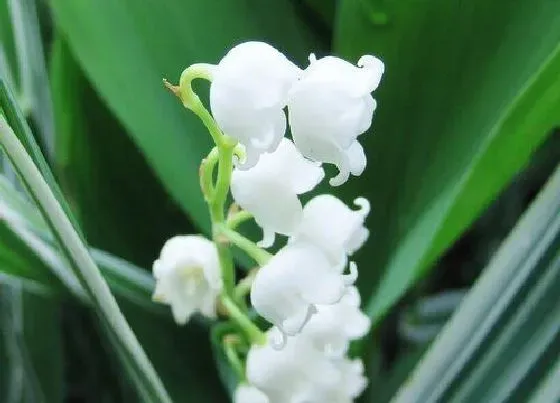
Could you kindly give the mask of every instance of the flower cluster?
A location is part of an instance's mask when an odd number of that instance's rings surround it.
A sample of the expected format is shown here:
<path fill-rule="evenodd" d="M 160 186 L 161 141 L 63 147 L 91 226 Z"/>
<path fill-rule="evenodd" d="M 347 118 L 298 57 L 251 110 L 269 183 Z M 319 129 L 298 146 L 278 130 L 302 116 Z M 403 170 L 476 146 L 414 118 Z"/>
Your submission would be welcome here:
<path fill-rule="evenodd" d="M 355 66 L 332 55 L 319 59 L 311 54 L 308 68 L 301 69 L 270 45 L 260 42 L 246 42 L 235 47 L 216 65 L 194 65 L 183 73 L 179 88 L 168 85 L 181 99 L 184 105 L 199 115 L 211 133 L 217 145 L 201 165 L 201 185 L 210 209 L 213 228 L 213 241 L 197 236 L 178 236 L 167 241 L 153 267 L 156 286 L 153 299 L 170 305 L 176 322 L 184 324 L 195 311 L 213 319 L 218 305 L 244 330 L 250 346 L 230 360 L 239 373 L 240 383 L 235 394 L 236 403 L 276 403 L 351 402 L 367 387 L 361 360 L 348 358 L 349 344 L 369 332 L 370 320 L 360 309 L 360 296 L 354 284 L 358 276 L 357 264 L 349 259 L 368 239 L 369 232 L 363 224 L 369 212 L 369 201 L 359 196 L 353 209 L 331 194 L 320 194 L 302 205 L 299 196 L 313 190 L 325 177 L 323 163 L 335 164 L 339 172 L 328 182 L 333 186 L 342 185 L 351 175 L 360 175 L 366 167 L 366 156 L 357 138 L 370 128 L 376 103 L 371 94 L 378 86 L 384 70 L 383 62 L 372 56 L 363 56 Z M 228 248 L 231 243 L 244 250 L 261 266 L 235 287 L 232 261 Z M 190 81 L 194 78 L 209 78 L 211 116 L 192 91 Z M 252 218 L 263 230 L 262 240 L 255 244 L 234 230 L 246 218 Z M 250 320 L 244 300 L 245 291 L 249 291 L 252 308 L 272 325 L 264 334 Z M 273 256 L 264 249 L 274 246 L 277 233 L 287 237 L 287 243 Z M 229 189 L 236 206 L 228 218 L 223 215 Z M 289 125 L 292 140 L 285 137 Z"/>
<path fill-rule="evenodd" d="M 349 359 L 346 354 L 351 341 L 361 338 L 369 331 L 370 319 L 359 310 L 360 297 L 355 287 L 349 287 L 343 297 L 337 303 L 324 305 L 319 304 L 315 305 L 307 322 L 300 332 L 279 346 L 275 344 L 276 328 L 272 328 L 268 333 L 273 342 L 263 345 L 253 345 L 247 354 L 246 371 L 247 383 L 241 384 L 236 391 L 236 403 L 295 402 L 309 403 L 320 402 L 338 403 L 351 402 L 361 394 L 367 383 L 363 373 L 363 365 L 360 359 Z M 249 399 L 248 392 L 256 397 Z"/>

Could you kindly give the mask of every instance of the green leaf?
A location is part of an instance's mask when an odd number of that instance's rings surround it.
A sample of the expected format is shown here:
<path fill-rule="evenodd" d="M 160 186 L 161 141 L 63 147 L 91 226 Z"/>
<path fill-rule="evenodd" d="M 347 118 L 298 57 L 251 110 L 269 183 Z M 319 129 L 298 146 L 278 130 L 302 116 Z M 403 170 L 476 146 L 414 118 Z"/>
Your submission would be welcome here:
<path fill-rule="evenodd" d="M 340 6 L 335 41 L 335 49 L 351 61 L 366 53 L 378 54 L 386 64 L 386 73 L 377 96 L 379 103 L 373 125 L 374 134 L 363 136 L 370 166 L 363 178 L 350 182 L 348 194 L 369 196 L 373 206 L 370 218 L 373 234 L 367 253 L 369 271 L 361 270 L 361 290 L 373 296 L 367 308 L 375 323 L 420 278 L 425 275 L 433 263 L 459 236 L 527 162 L 536 148 L 560 121 L 560 77 L 557 73 L 560 66 L 560 3 L 546 0 L 520 2 L 514 7 L 507 1 L 409 1 L 392 2 L 343 0 Z"/>
<path fill-rule="evenodd" d="M 111 330 L 119 343 L 118 348 L 122 348 L 126 353 L 144 387 L 151 390 L 157 401 L 171 402 L 166 390 L 141 346 L 128 324 L 108 286 L 91 256 L 85 243 L 74 227 L 71 218 L 66 215 L 64 209 L 34 163 L 32 157 L 27 154 L 25 148 L 4 118 L 0 114 L 0 142 L 3 148 L 21 179 L 41 210 L 44 218 L 59 242 L 61 248 L 72 267 L 72 271 L 85 290 L 92 304 L 99 316 Z"/>
<path fill-rule="evenodd" d="M 16 59 L 10 13 L 8 3 L 8 1 L 0 2 L 0 76 L 6 80 L 13 89 L 14 87 L 16 78 L 15 74 L 16 70 Z"/>
<path fill-rule="evenodd" d="M 138 337 L 173 398 L 175 402 L 227 402 L 226 392 L 220 381 L 213 358 L 211 344 L 207 326 L 203 326 L 195 321 L 191 321 L 185 326 L 178 326 L 175 322 L 161 316 L 151 315 L 142 310 L 124 303 L 123 309 L 134 331 Z"/>
<path fill-rule="evenodd" d="M 555 361 L 557 362 L 551 368 L 547 376 L 543 380 L 540 385 L 538 389 L 535 390 L 529 401 L 530 403 L 549 402 L 560 401 L 560 384 L 558 381 L 557 376 L 560 371 L 560 358 Z"/>
<path fill-rule="evenodd" d="M 8 403 L 15 403 L 36 402 L 53 403 L 62 402 L 64 394 L 62 341 L 59 321 L 60 313 L 58 304 L 54 301 L 41 296 L 32 295 L 27 293 L 17 284 L 10 285 L 0 284 L 0 357 L 2 364 L 0 368 L 0 401 Z"/>
<path fill-rule="evenodd" d="M 210 137 L 196 117 L 181 106 L 177 99 L 164 89 L 161 81 L 165 77 L 175 82 L 184 68 L 195 62 L 217 62 L 232 45 L 244 40 L 256 39 L 269 41 L 299 61 L 303 61 L 309 52 L 322 47 L 313 34 L 299 20 L 292 3 L 284 1 L 247 3 L 241 0 L 236 0 L 220 3 L 186 0 L 167 1 L 164 8 L 157 2 L 115 1 L 110 0 L 69 2 L 62 0 L 51 1 L 55 19 L 83 69 L 100 94 L 125 127 L 171 195 L 199 226 L 209 230 L 208 214 L 198 185 L 198 164 L 210 149 Z"/>
<path fill-rule="evenodd" d="M 302 0 L 299 5 L 302 10 L 303 15 L 309 15 L 308 20 L 308 24 L 315 26 L 319 25 L 321 29 L 329 32 L 329 36 L 330 38 L 335 20 L 337 3 L 337 0 Z"/>
<path fill-rule="evenodd" d="M 401 313 L 398 323 L 398 332 L 401 339 L 409 343 L 419 345 L 425 345 L 431 342 L 436 336 L 465 296 L 466 291 L 462 290 L 450 290 L 425 297 L 420 299 Z"/>
<path fill-rule="evenodd" d="M 23 109 L 29 114 L 38 129 L 44 151 L 50 161 L 54 149 L 54 130 L 53 109 L 47 72 L 36 4 L 36 0 L 7 0 L 11 17 L 12 29 L 19 73 L 19 86 L 20 104 L 24 104 Z"/>
<path fill-rule="evenodd" d="M 558 304 L 558 289 L 560 285 L 560 254 L 557 253 L 553 260 L 545 263 L 551 266 L 536 281 L 535 287 L 527 293 L 523 301 L 507 308 L 517 310 L 503 326 L 491 345 L 477 359 L 476 368 L 470 371 L 467 376 L 463 375 L 461 384 L 448 392 L 453 402 L 474 401 L 507 401 L 513 398 L 519 401 L 526 401 L 532 387 L 548 372 L 552 359 L 558 356 L 559 351 L 558 344 L 560 337 L 560 308 Z M 560 244 L 557 240 L 556 247 L 557 251 Z"/>
<path fill-rule="evenodd" d="M 38 145 L 26 121 L 23 113 L 17 102 L 16 98 L 3 77 L 0 77 L 0 112 L 1 110 L 0 119 L 3 115 L 7 123 L 12 129 L 46 182 L 64 211 L 64 212 L 71 222 L 75 230 L 81 235 L 79 227 L 55 179 L 53 174 Z"/>
<path fill-rule="evenodd" d="M 64 40 L 58 34 L 53 44 L 51 56 L 51 75 L 56 117 L 56 143 L 55 170 L 68 199 L 84 233 L 90 244 L 124 258 L 141 266 L 150 266 L 165 240 L 176 234 L 195 232 L 178 206 L 170 202 L 169 197 L 123 128 L 110 113 L 84 76 Z M 118 183 L 118 194 L 114 191 Z"/>
<path fill-rule="evenodd" d="M 65 292 L 65 288 L 59 280 L 50 273 L 50 269 L 42 260 L 38 258 L 34 250 L 16 235 L 8 225 L 4 221 L 0 221 L 0 236 L 2 241 L 0 244 L 0 283 L 9 284 L 19 284 L 24 287 L 27 291 L 45 295 L 63 293 Z"/>
<path fill-rule="evenodd" d="M 425 356 L 401 389 L 394 402 L 419 402 L 510 401 L 527 401 L 528 395 L 546 373 L 558 355 L 558 340 L 560 336 L 560 306 L 558 302 L 558 288 L 560 284 L 560 196 L 560 164 L 546 186 L 500 248 L 484 272 Z"/>
<path fill-rule="evenodd" d="M 4 178 L 0 175 L 0 233 L 2 241 L 0 245 L 0 263 L 0 271 L 22 280 L 27 280 L 36 285 L 40 284 L 54 292 L 63 292 L 63 284 L 86 302 L 87 297 L 79 284 L 75 284 L 74 278 L 54 238 L 39 212 L 32 204 L 18 193 Z M 89 250 L 111 288 L 117 295 L 147 310 L 170 317 L 168 310 L 163 307 L 152 302 L 151 297 L 154 287 L 154 280 L 147 271 L 109 253 L 96 249 Z M 33 264 L 25 263 L 24 256 L 27 260 L 31 259 Z"/>

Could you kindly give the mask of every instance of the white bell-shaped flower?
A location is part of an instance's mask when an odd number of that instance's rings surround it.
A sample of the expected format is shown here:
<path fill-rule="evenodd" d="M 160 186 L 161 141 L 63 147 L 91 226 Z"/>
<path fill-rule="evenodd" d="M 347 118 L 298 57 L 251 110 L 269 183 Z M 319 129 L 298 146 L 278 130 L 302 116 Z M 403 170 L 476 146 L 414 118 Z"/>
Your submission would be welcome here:
<path fill-rule="evenodd" d="M 367 379 L 364 375 L 364 366 L 362 361 L 358 359 L 352 360 L 345 357 L 330 361 L 338 373 L 335 381 L 331 382 L 328 388 L 316 389 L 312 391 L 308 390 L 306 395 L 301 395 L 298 402 L 313 403 L 353 403 L 356 398 L 360 396 L 367 386 Z"/>
<path fill-rule="evenodd" d="M 337 186 L 347 181 L 350 174 L 358 176 L 364 171 L 366 164 L 366 157 L 363 149 L 356 138 L 370 127 L 376 103 L 371 94 L 378 86 L 384 71 L 384 64 L 378 59 L 370 55 L 362 56 L 358 62 L 358 67 L 331 55 L 318 60 L 311 54 L 310 63 L 300 79 L 292 88 L 288 103 L 289 121 L 294 142 L 303 155 L 313 160 L 335 164 L 340 172 L 330 180 L 330 185 Z"/>
<path fill-rule="evenodd" d="M 257 162 L 261 153 L 274 151 L 286 130 L 286 117 L 283 109 L 286 105 L 288 92 L 301 73 L 300 69 L 275 48 L 263 42 L 246 42 L 238 45 L 229 51 L 214 69 L 210 92 L 210 104 L 212 113 L 221 130 L 226 134 L 236 139 L 246 147 L 246 160 L 242 168 L 249 168 Z"/>
<path fill-rule="evenodd" d="M 298 228 L 290 239 L 290 242 L 306 241 L 314 244 L 323 250 L 335 264 L 343 264 L 347 257 L 351 255 L 361 247 L 369 237 L 369 230 L 364 226 L 364 222 L 370 210 L 370 203 L 364 198 L 357 198 L 354 202 L 360 209 L 353 210 L 335 196 L 329 194 L 317 195 L 305 204 L 303 211 L 303 217 Z"/>
<path fill-rule="evenodd" d="M 366 377 L 364 375 L 364 367 L 363 362 L 359 359 L 351 360 L 347 358 L 344 358 L 333 361 L 341 374 L 341 379 L 340 386 L 334 393 L 338 392 L 339 400 L 341 402 L 353 402 L 356 398 L 360 396 L 367 386 L 368 382 Z"/>
<path fill-rule="evenodd" d="M 234 403 L 271 403 L 267 395 L 255 387 L 247 384 L 240 384 L 236 389 L 234 395 Z"/>
<path fill-rule="evenodd" d="M 339 385 L 343 375 L 337 366 L 324 354 L 318 350 L 305 338 L 298 336 L 292 339 L 282 350 L 275 349 L 269 344 L 261 346 L 255 345 L 251 347 L 247 356 L 246 371 L 248 381 L 264 392 L 269 398 L 271 402 L 278 403 L 290 402 L 309 403 L 330 402 L 330 400 L 317 401 L 314 397 L 311 401 L 308 397 L 325 396 L 327 392 L 331 390 L 333 383 Z"/>
<path fill-rule="evenodd" d="M 340 357 L 347 352 L 350 341 L 356 340 L 364 336 L 369 330 L 371 323 L 370 318 L 360 310 L 360 296 L 356 287 L 349 287 L 345 295 L 338 303 L 330 305 L 316 305 L 317 313 L 313 315 L 302 331 L 303 335 L 313 342 L 316 348 L 333 357 Z"/>
<path fill-rule="evenodd" d="M 216 317 L 216 298 L 222 289 L 222 280 L 216 247 L 212 242 L 202 236 L 192 235 L 176 236 L 166 241 L 161 251 L 160 257 L 153 263 L 153 275 L 156 280 L 156 285 L 153 296 L 154 300 L 171 306 L 172 311 L 175 321 L 180 324 L 185 324 L 195 312 L 199 312 L 208 317 Z"/>
<path fill-rule="evenodd" d="M 345 294 L 346 288 L 354 283 L 357 277 L 355 265 L 351 265 L 351 274 L 342 275 L 343 268 L 333 266 L 322 252 L 314 246 L 310 244 L 297 243 L 288 245 L 282 249 L 264 266 L 259 270 L 252 285 L 250 298 L 252 305 L 259 314 L 274 325 L 281 333 L 282 341 L 277 343 L 280 349 L 285 342 L 287 335 L 293 336 L 300 332 L 304 326 L 317 311 L 316 304 L 327 305 L 337 303 Z"/>
<path fill-rule="evenodd" d="M 273 245 L 275 233 L 290 235 L 298 226 L 302 217 L 302 205 L 297 196 L 311 190 L 324 178 L 324 172 L 320 165 L 304 158 L 289 139 L 283 138 L 275 152 L 264 154 L 253 168 L 246 170 L 235 169 L 232 174 L 231 191 L 234 199 L 238 205 L 252 214 L 256 222 L 263 230 L 264 238 L 260 245 L 264 247 Z"/>

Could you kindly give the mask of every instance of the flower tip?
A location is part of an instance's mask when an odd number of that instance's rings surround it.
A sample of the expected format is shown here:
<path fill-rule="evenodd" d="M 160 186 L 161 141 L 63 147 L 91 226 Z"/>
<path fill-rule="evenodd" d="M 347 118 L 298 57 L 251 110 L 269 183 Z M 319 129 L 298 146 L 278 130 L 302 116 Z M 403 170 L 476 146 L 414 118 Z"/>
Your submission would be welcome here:
<path fill-rule="evenodd" d="M 283 349 L 286 346 L 287 342 L 287 337 L 286 333 L 279 328 L 275 327 L 274 327 L 272 333 L 271 331 L 270 345 L 273 349 L 278 351 Z"/>
<path fill-rule="evenodd" d="M 165 78 L 163 78 L 163 83 L 165 87 L 175 95 L 175 96 L 180 97 L 180 87 L 172 84 Z"/>
<path fill-rule="evenodd" d="M 358 61 L 357 65 L 360 67 L 365 68 L 374 69 L 378 71 L 382 74 L 384 73 L 385 67 L 384 63 L 378 58 L 374 56 L 370 55 L 363 55 Z"/>
<path fill-rule="evenodd" d="M 366 199 L 363 197 L 359 197 L 354 200 L 353 204 L 357 206 L 360 208 L 356 211 L 358 212 L 364 217 L 365 217 L 369 214 L 370 210 L 370 202 Z"/>
<path fill-rule="evenodd" d="M 346 170 L 342 170 L 334 177 L 333 177 L 329 180 L 329 184 L 334 187 L 340 186 L 348 181 L 350 173 Z"/>
<path fill-rule="evenodd" d="M 350 272 L 349 274 L 343 276 L 344 278 L 344 282 L 346 286 L 350 286 L 354 284 L 358 277 L 358 269 L 357 264 L 353 261 L 352 260 L 349 264 L 349 268 Z"/>
<path fill-rule="evenodd" d="M 154 293 L 152 296 L 152 301 L 159 303 L 164 303 L 165 301 L 165 299 L 163 295 L 159 293 Z"/>
<path fill-rule="evenodd" d="M 262 240 L 257 242 L 257 246 L 258 246 L 265 249 L 272 247 L 275 241 L 275 236 L 276 236 L 275 232 L 266 230 L 264 231 L 263 232 L 263 238 Z"/>

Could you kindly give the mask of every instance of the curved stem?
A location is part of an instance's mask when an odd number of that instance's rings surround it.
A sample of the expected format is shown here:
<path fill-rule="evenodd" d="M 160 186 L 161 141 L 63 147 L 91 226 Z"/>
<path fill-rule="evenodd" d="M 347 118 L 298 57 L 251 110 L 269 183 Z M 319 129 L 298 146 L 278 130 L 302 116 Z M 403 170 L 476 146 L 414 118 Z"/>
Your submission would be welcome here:
<path fill-rule="evenodd" d="M 225 222 L 225 215 L 224 211 L 230 184 L 233 167 L 233 151 L 237 143 L 231 138 L 223 134 L 211 114 L 205 107 L 198 96 L 193 90 L 191 83 L 194 79 L 202 78 L 211 81 L 214 65 L 201 63 L 191 65 L 182 72 L 180 79 L 179 86 L 174 86 L 164 80 L 165 85 L 176 95 L 180 98 L 184 106 L 192 111 L 200 118 L 212 137 L 217 147 L 218 169 L 216 184 L 211 188 L 212 177 L 214 166 L 202 167 L 201 185 L 209 207 L 212 225 L 212 238 L 217 248 L 225 289 L 229 296 L 234 294 L 235 280 L 235 270 L 231 253 L 227 246 L 220 242 L 216 227 Z M 209 158 L 214 157 L 215 151 L 211 151 Z"/>
<path fill-rule="evenodd" d="M 235 270 L 231 253 L 227 245 L 220 241 L 220 236 L 219 227 L 225 223 L 225 204 L 229 189 L 233 167 L 233 149 L 234 145 L 229 145 L 227 142 L 222 145 L 218 145 L 219 152 L 218 163 L 218 172 L 216 184 L 214 188 L 213 196 L 209 202 L 210 213 L 212 225 L 213 239 L 218 250 L 218 255 L 222 271 L 222 276 L 226 292 L 230 295 L 234 295 L 235 281 Z"/>
<path fill-rule="evenodd" d="M 266 334 L 264 333 L 251 321 L 249 317 L 244 314 L 229 296 L 222 294 L 221 301 L 223 305 L 226 309 L 231 319 L 232 319 L 236 322 L 246 335 L 251 343 L 252 344 L 262 345 L 266 343 L 267 339 Z"/>
<path fill-rule="evenodd" d="M 204 106 L 197 94 L 193 91 L 191 83 L 194 79 L 205 79 L 211 82 L 215 65 L 203 63 L 198 63 L 190 66 L 183 71 L 181 75 L 178 89 L 171 88 L 176 95 L 180 98 L 184 106 L 194 112 L 202 121 L 211 135 L 216 145 L 220 146 L 223 141 L 223 135 L 218 127 L 209 111 Z"/>
<path fill-rule="evenodd" d="M 235 213 L 228 217 L 226 223 L 227 227 L 233 230 L 235 230 L 238 226 L 244 222 L 253 218 L 253 215 L 247 211 L 243 210 Z"/>
<path fill-rule="evenodd" d="M 211 200 L 214 196 L 214 192 L 215 190 L 213 182 L 213 177 L 214 169 L 218 161 L 219 155 L 219 151 L 217 147 L 213 147 L 207 157 L 203 159 L 201 163 L 199 172 L 200 186 L 204 197 L 207 202 Z"/>
<path fill-rule="evenodd" d="M 225 221 L 225 205 L 230 185 L 233 168 L 233 150 L 235 143 L 230 139 L 225 137 L 221 144 L 218 144 L 219 153 L 218 162 L 218 173 L 215 188 L 215 192 L 213 197 L 210 201 L 210 211 L 212 218 L 212 222 L 221 223 Z"/>
<path fill-rule="evenodd" d="M 240 358 L 236 348 L 236 338 L 238 342 L 239 340 L 236 335 L 229 335 L 224 338 L 222 345 L 226 356 L 231 366 L 237 375 L 240 382 L 246 381 L 245 369 L 242 361 Z"/>
<path fill-rule="evenodd" d="M 243 299 L 250 291 L 255 277 L 258 272 L 258 269 L 252 269 L 237 285 L 235 289 L 235 296 L 237 300 Z"/>
<path fill-rule="evenodd" d="M 261 266 L 265 265 L 269 261 L 272 256 L 273 255 L 256 245 L 254 242 L 240 234 L 236 231 L 231 229 L 224 225 L 219 225 L 218 230 L 225 238 L 236 246 L 244 251 L 252 258 Z"/>

